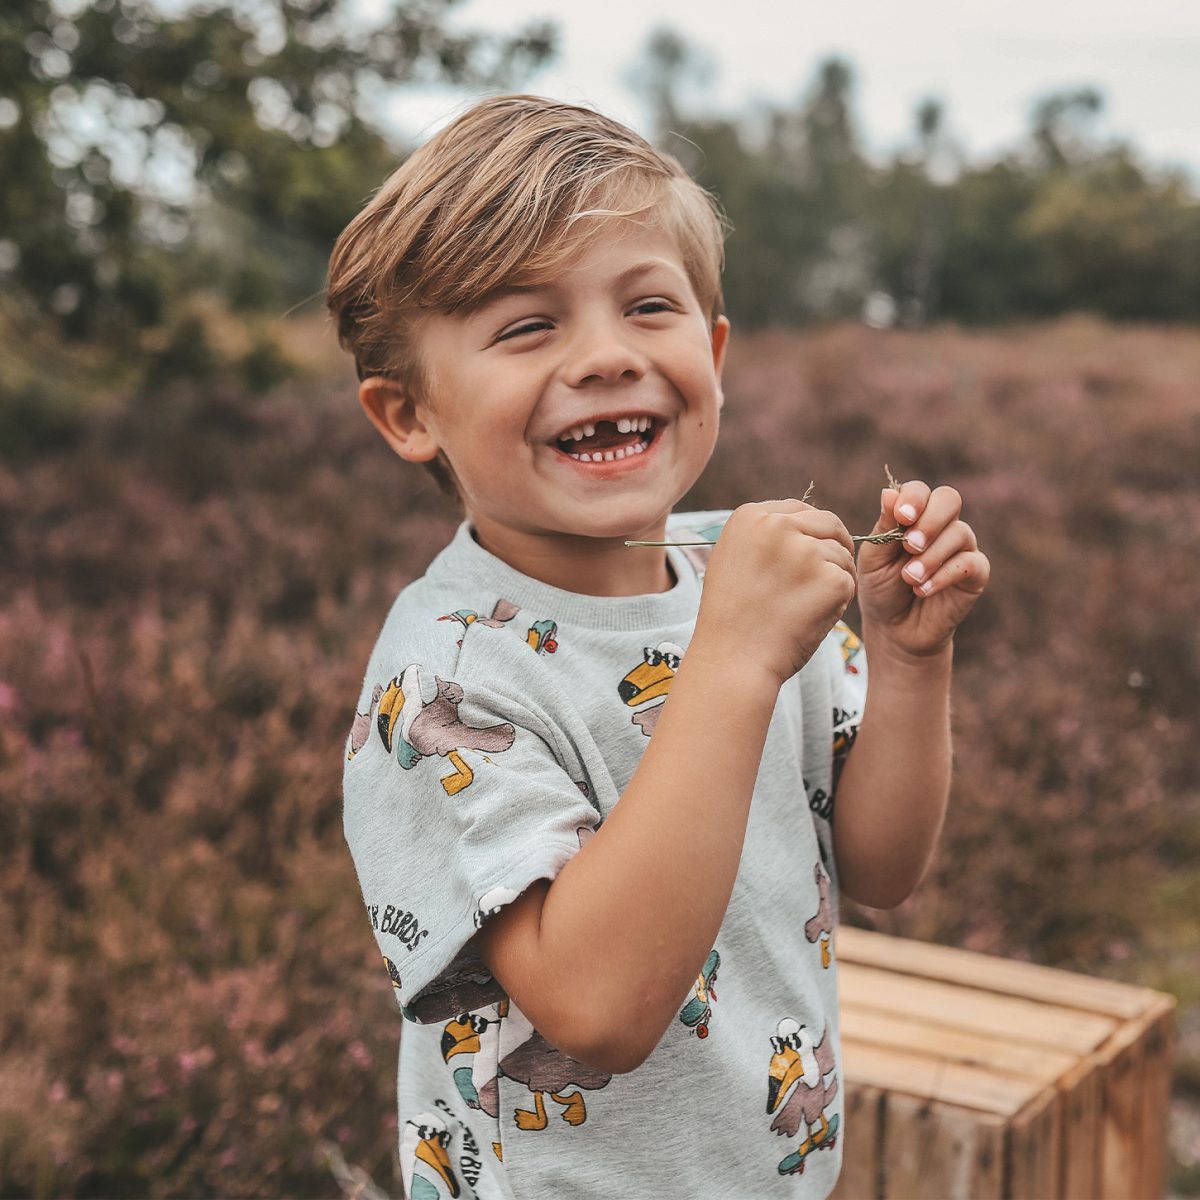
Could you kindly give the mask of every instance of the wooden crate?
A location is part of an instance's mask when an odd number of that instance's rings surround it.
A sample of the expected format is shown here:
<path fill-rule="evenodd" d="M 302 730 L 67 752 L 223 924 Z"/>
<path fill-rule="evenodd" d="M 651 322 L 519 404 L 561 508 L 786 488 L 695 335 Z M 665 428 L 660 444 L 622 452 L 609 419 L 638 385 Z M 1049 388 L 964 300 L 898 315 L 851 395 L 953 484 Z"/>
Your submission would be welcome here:
<path fill-rule="evenodd" d="M 1156 1200 L 1164 1195 L 1174 998 L 1153 990 L 842 926 L 837 933 L 847 1114 L 844 1164 L 834 1200 L 993 1200 Z"/>

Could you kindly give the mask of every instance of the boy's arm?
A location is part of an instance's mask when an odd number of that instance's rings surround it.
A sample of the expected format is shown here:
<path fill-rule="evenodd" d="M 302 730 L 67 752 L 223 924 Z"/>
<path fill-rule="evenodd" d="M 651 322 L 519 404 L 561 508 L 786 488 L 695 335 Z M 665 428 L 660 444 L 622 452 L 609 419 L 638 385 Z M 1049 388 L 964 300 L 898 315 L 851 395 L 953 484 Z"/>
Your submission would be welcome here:
<path fill-rule="evenodd" d="M 883 491 L 877 533 L 898 525 L 908 527 L 903 547 L 864 545 L 859 556 L 859 596 L 870 672 L 866 706 L 858 734 L 838 782 L 833 834 L 841 888 L 852 900 L 887 909 L 901 903 L 918 884 L 929 862 L 940 831 L 949 794 L 951 755 L 949 706 L 953 632 L 985 588 L 990 568 L 969 525 L 960 519 L 961 499 L 955 489 L 912 482 Z"/>
<path fill-rule="evenodd" d="M 793 500 L 743 506 L 727 522 L 710 563 L 696 629 L 650 743 L 623 796 L 603 824 L 551 883 L 539 882 L 486 923 L 475 938 L 481 956 L 518 1007 L 551 1043 L 582 1063 L 613 1073 L 632 1070 L 648 1056 L 677 1012 L 718 935 L 737 873 L 754 783 L 779 688 L 811 655 L 854 595 L 854 567 L 848 536 L 836 517 Z M 748 625 L 787 632 L 750 648 L 738 633 Z"/>
<path fill-rule="evenodd" d="M 905 660 L 868 644 L 870 678 L 861 725 L 838 781 L 833 829 L 834 853 L 838 868 L 840 889 L 854 901 L 877 908 L 893 908 L 909 895 L 923 875 L 940 832 L 949 793 L 951 754 L 949 704 L 951 648 L 927 659 Z"/>

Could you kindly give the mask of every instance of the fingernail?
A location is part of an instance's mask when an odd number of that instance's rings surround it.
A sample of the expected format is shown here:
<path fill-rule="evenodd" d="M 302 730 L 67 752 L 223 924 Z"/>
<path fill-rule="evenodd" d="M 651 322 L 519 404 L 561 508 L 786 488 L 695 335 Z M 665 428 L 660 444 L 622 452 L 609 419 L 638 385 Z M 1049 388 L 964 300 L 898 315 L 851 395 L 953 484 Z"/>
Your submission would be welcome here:
<path fill-rule="evenodd" d="M 903 573 L 915 583 L 920 581 L 924 578 L 925 572 L 925 566 L 919 561 L 913 559 L 904 569 Z"/>
<path fill-rule="evenodd" d="M 913 529 L 908 531 L 905 536 L 906 543 L 911 547 L 919 551 L 923 550 L 926 545 L 926 539 L 924 534 L 918 530 Z"/>
<path fill-rule="evenodd" d="M 920 585 L 918 590 L 924 595 L 928 595 L 933 586 L 933 580 L 931 579 Z"/>
<path fill-rule="evenodd" d="M 910 504 L 905 504 L 896 510 L 898 515 L 902 516 L 911 521 L 916 519 L 917 514 L 914 506 Z"/>

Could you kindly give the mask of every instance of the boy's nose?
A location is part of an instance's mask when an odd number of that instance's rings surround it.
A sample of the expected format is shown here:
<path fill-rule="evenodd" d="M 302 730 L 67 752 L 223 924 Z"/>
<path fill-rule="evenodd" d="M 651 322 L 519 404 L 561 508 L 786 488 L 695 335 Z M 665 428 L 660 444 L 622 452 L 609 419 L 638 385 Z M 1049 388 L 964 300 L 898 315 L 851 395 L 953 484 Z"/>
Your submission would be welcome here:
<path fill-rule="evenodd" d="M 576 387 L 597 383 L 606 384 L 626 380 L 631 382 L 641 378 L 646 372 L 646 359 L 622 335 L 622 331 L 606 326 L 600 327 L 592 326 L 585 330 L 574 340 L 566 368 L 569 383 Z"/>

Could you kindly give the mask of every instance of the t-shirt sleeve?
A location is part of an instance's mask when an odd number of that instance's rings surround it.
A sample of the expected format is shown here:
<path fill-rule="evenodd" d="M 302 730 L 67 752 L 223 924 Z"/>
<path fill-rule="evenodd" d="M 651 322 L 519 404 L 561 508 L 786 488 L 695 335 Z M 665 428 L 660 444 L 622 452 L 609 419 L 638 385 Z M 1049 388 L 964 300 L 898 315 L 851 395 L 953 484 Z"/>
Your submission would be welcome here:
<path fill-rule="evenodd" d="M 504 992 L 472 949 L 471 938 L 482 923 L 538 879 L 553 879 L 600 822 L 598 811 L 588 799 L 586 779 L 570 745 L 548 715 L 550 707 L 527 676 L 539 665 L 523 643 L 516 643 L 523 655 L 506 660 L 514 639 L 504 633 L 489 640 L 494 653 L 479 652 L 470 630 L 451 677 L 420 663 L 399 663 L 368 684 L 349 742 L 344 772 L 344 827 L 372 927 L 405 1018 L 422 1023 L 446 1019 L 503 999 Z"/>
<path fill-rule="evenodd" d="M 831 632 L 830 637 L 840 652 L 838 656 L 830 655 L 830 667 L 833 704 L 833 753 L 832 784 L 835 789 L 842 768 L 858 734 L 866 699 L 867 679 L 867 661 L 865 649 L 861 640 L 845 622 L 839 621 Z"/>

